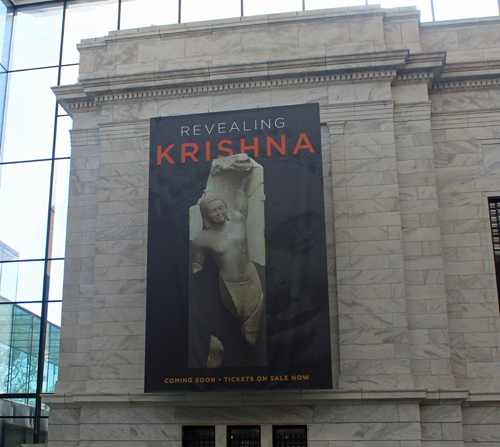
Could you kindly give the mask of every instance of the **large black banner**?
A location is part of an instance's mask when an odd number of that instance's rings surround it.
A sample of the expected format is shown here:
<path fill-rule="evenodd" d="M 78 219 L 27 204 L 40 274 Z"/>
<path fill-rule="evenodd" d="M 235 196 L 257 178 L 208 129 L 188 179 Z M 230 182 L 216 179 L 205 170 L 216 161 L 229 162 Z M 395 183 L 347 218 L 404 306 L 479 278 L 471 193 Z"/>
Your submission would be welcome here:
<path fill-rule="evenodd" d="M 151 119 L 146 338 L 145 392 L 293 389 L 323 389 L 332 387 L 324 203 L 319 112 L 319 104 L 299 105 Z"/>

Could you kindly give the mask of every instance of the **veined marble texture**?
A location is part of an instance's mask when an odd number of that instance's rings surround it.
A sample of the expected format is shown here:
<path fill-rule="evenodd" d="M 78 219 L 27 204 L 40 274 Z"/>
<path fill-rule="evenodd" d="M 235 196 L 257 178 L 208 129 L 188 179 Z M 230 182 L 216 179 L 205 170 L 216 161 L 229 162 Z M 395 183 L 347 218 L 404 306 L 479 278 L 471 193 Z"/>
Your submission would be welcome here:
<path fill-rule="evenodd" d="M 493 447 L 500 442 L 500 403 L 499 308 L 488 199 L 500 196 L 499 119 L 500 90 L 500 20 L 495 17 L 456 22 L 419 23 L 419 12 L 412 8 L 383 9 L 369 4 L 364 6 L 125 30 L 80 43 L 80 83 L 53 88 L 60 103 L 73 118 L 72 146 L 59 381 L 54 395 L 46 397 L 51 409 L 48 447 L 181 447 L 183 426 L 215 426 L 215 447 L 228 447 L 227 425 L 260 425 L 262 447 L 271 447 L 275 425 L 305 425 L 310 447 Z M 319 102 L 321 121 L 333 380 L 335 390 L 259 394 L 245 393 L 143 394 L 145 357 L 149 131 L 149 118 L 289 105 Z"/>

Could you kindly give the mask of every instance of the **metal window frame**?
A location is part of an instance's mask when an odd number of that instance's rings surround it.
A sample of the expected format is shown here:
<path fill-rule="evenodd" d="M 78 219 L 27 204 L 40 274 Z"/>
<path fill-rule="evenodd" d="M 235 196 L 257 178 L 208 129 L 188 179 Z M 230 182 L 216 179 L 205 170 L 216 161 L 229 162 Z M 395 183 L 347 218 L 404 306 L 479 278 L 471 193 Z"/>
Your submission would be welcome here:
<path fill-rule="evenodd" d="M 227 425 L 227 447 L 261 447 L 261 425 Z M 243 437 L 239 439 L 240 443 L 235 442 L 233 430 L 258 430 L 258 439 L 255 439 L 255 437 L 250 435 L 246 438 Z"/>
<path fill-rule="evenodd" d="M 307 425 L 273 425 L 273 447 L 307 447 Z M 299 430 L 303 431 L 297 439 L 295 434 L 291 433 L 289 434 L 290 438 L 285 441 L 278 439 L 278 430 L 288 430 L 286 429 Z M 299 437 L 303 435 L 303 438 Z"/>
<path fill-rule="evenodd" d="M 490 218 L 490 224 L 492 239 L 492 243 L 493 255 L 495 264 L 495 268 L 497 289 L 497 295 L 499 302 L 500 307 L 500 199 L 499 195 L 494 197 L 488 197 L 488 207 Z"/>
<path fill-rule="evenodd" d="M 197 425 L 195 426 L 187 425 L 182 427 L 182 447 L 215 447 L 215 425 Z M 194 430 L 211 431 L 207 434 L 201 434 L 198 436 L 194 433 L 188 433 L 191 431 L 196 431 Z"/>

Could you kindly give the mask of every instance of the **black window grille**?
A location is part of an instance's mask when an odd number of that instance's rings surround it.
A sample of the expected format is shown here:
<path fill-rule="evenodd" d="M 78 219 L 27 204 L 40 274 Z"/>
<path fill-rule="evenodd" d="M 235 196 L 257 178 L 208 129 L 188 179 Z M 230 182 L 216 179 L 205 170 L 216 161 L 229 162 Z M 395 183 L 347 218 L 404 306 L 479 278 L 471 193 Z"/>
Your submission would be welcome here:
<path fill-rule="evenodd" d="M 489 205 L 490 219 L 492 235 L 495 264 L 496 273 L 497 291 L 499 294 L 499 302 L 500 300 L 500 197 L 490 197 L 489 200 Z"/>
<path fill-rule="evenodd" d="M 307 426 L 273 426 L 273 447 L 307 447 Z"/>
<path fill-rule="evenodd" d="M 215 447 L 215 426 L 184 426 L 183 429 L 183 447 Z"/>
<path fill-rule="evenodd" d="M 261 443 L 260 438 L 260 426 L 228 426 L 227 429 L 227 447 L 260 447 Z"/>

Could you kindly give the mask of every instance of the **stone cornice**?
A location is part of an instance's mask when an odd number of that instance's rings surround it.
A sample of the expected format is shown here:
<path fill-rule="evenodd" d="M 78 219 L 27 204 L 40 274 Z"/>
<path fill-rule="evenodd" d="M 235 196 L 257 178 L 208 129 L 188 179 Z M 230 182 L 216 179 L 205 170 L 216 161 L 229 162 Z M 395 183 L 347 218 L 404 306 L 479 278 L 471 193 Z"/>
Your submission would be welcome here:
<path fill-rule="evenodd" d="M 483 88 L 500 87 L 500 75 L 499 77 L 482 79 L 457 80 L 453 80 L 447 81 L 437 80 L 432 86 L 432 90 L 436 92 L 437 91 L 461 90 L 465 90 Z"/>
<path fill-rule="evenodd" d="M 443 70 L 439 78 L 435 80 L 432 86 L 432 91 L 449 90 L 459 90 L 496 87 L 500 86 L 500 60 L 494 60 L 492 61 L 484 61 L 461 63 L 457 63 L 447 64 Z"/>
<path fill-rule="evenodd" d="M 441 72 L 445 57 L 445 53 L 435 53 L 410 55 L 408 50 L 396 50 L 371 53 L 282 60 L 233 65 L 226 65 L 150 72 L 130 75 L 116 75 L 101 77 L 81 77 L 79 84 L 72 86 L 62 86 L 53 88 L 62 106 L 70 112 L 80 109 L 84 109 L 105 103 L 181 97 L 193 95 L 220 94 L 237 91 L 247 91 L 280 88 L 296 88 L 337 83 L 344 83 L 386 81 L 393 83 L 428 83 Z"/>
<path fill-rule="evenodd" d="M 266 392 L 184 393 L 144 394 L 116 394 L 112 395 L 100 394 L 65 395 L 45 395 L 42 400 L 52 408 L 94 406 L 128 406 L 132 405 L 184 407 L 209 406 L 251 406 L 324 405 L 385 402 L 432 404 L 437 403 L 459 404 L 469 399 L 469 391 L 464 389 L 448 390 L 405 389 L 399 390 L 363 390 L 288 391 Z M 500 396 L 496 394 L 496 398 L 491 397 L 490 401 L 498 400 Z"/>
<path fill-rule="evenodd" d="M 378 5 L 363 5 L 319 10 L 302 11 L 256 16 L 250 16 L 186 23 L 132 29 L 128 30 L 112 31 L 105 37 L 85 39 L 77 46 L 80 51 L 106 45 L 110 43 L 126 41 L 136 41 L 153 37 L 168 38 L 188 37 L 209 32 L 232 32 L 249 28 L 253 29 L 261 27 L 278 26 L 297 23 L 348 20 L 355 18 L 371 18 L 377 16 L 382 18 L 387 16 L 393 19 L 403 16 L 419 17 L 418 10 L 409 8 L 401 8 L 398 12 L 394 8 L 389 10 L 383 9 Z"/>

